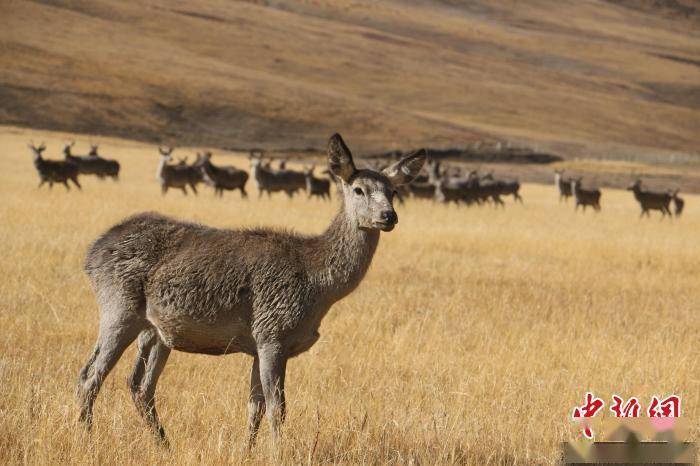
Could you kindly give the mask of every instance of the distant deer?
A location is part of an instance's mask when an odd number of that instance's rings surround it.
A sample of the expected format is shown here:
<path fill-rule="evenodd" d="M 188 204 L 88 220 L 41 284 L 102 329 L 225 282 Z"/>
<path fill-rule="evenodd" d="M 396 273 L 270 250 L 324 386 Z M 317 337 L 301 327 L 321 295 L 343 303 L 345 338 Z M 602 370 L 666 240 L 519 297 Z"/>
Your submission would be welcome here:
<path fill-rule="evenodd" d="M 560 170 L 555 170 L 555 185 L 560 193 L 559 199 L 560 203 L 563 199 L 567 203 L 568 198 L 572 196 L 572 186 L 570 178 L 564 178 L 564 169 Z"/>
<path fill-rule="evenodd" d="M 95 160 L 101 161 L 96 164 L 97 170 L 97 175 L 99 178 L 110 177 L 115 181 L 117 181 L 119 177 L 120 165 L 118 161 L 101 157 L 98 153 L 99 145 L 91 145 L 91 149 L 88 155 Z"/>
<path fill-rule="evenodd" d="M 662 213 L 662 218 L 666 216 L 672 217 L 670 209 L 670 205 L 673 195 L 668 192 L 658 192 L 643 190 L 642 187 L 642 181 L 638 178 L 632 185 L 628 187 L 628 190 L 633 192 L 635 198 L 640 205 L 641 209 L 640 218 L 645 215 L 650 218 L 649 210 L 658 210 Z"/>
<path fill-rule="evenodd" d="M 677 189 L 671 193 L 674 206 L 675 215 L 677 218 L 680 217 L 684 208 L 684 199 L 679 196 L 678 197 L 679 189 Z"/>
<path fill-rule="evenodd" d="M 194 165 L 201 168 L 206 183 L 213 185 L 216 195 L 222 198 L 224 190 L 240 190 L 242 198 L 247 198 L 247 194 L 245 187 L 249 177 L 247 172 L 232 166 L 220 166 L 214 165 L 211 161 L 212 152 L 206 152 L 203 154 L 197 154 L 198 161 Z"/>
<path fill-rule="evenodd" d="M 306 179 L 303 173 L 290 170 L 276 170 L 263 166 L 261 157 L 254 156 L 251 152 L 250 162 L 253 178 L 256 182 L 260 199 L 264 191 L 269 195 L 274 192 L 285 192 L 290 199 L 297 191 L 306 189 Z"/>
<path fill-rule="evenodd" d="M 523 200 L 519 193 L 520 185 L 519 180 L 507 180 L 495 179 L 492 172 L 490 172 L 481 179 L 494 183 L 493 191 L 497 191 L 500 201 L 500 196 L 512 195 L 515 201 L 523 204 Z M 498 203 L 499 202 L 494 199 L 494 202 Z M 504 205 L 501 201 L 500 205 Z"/>
<path fill-rule="evenodd" d="M 156 411 L 156 384 L 172 349 L 193 353 L 216 355 L 243 353 L 253 357 L 248 406 L 248 445 L 253 446 L 262 416 L 266 411 L 275 440 L 279 439 L 286 408 L 285 379 L 287 361 L 310 349 L 319 339 L 319 325 L 332 305 L 352 292 L 365 276 L 377 247 L 381 231 L 391 232 L 399 220 L 391 202 L 396 186 L 410 182 L 419 172 L 425 160 L 425 150 L 408 155 L 382 172 L 356 169 L 352 155 L 337 133 L 328 142 L 328 162 L 331 172 L 341 180 L 342 194 L 340 211 L 325 232 L 312 236 L 271 229 L 229 230 L 180 221 L 152 213 L 136 215 L 111 228 L 92 244 L 87 254 L 85 269 L 95 290 L 100 311 L 99 333 L 94 349 L 79 375 L 77 391 L 81 420 L 90 426 L 93 418 L 93 405 L 103 382 L 127 347 L 138 337 L 138 353 L 128 384 L 137 410 L 161 439 L 166 439 Z"/>
<path fill-rule="evenodd" d="M 81 190 L 81 186 L 78 180 L 79 169 L 75 164 L 69 161 L 47 160 L 43 159 L 42 154 L 46 149 L 44 142 L 37 148 L 33 143 L 28 146 L 32 151 L 34 156 L 34 164 L 40 179 L 39 188 L 45 183 L 49 183 L 49 189 L 51 189 L 54 183 L 62 183 L 68 191 L 70 188 L 67 180 L 71 181 Z"/>
<path fill-rule="evenodd" d="M 77 165 L 80 174 L 89 175 L 95 175 L 99 178 L 111 177 L 116 180 L 118 179 L 119 165 L 117 161 L 104 159 L 97 154 L 97 146 L 93 146 L 90 154 L 86 156 L 77 156 L 72 154 L 72 148 L 75 144 L 75 141 L 65 145 L 63 150 L 65 159 Z"/>
<path fill-rule="evenodd" d="M 201 174 L 197 168 L 185 165 L 171 165 L 167 164 L 173 159 L 171 155 L 173 148 L 165 148 L 159 147 L 159 152 L 161 156 L 157 171 L 157 177 L 161 185 L 162 194 L 165 195 L 169 188 L 180 188 L 186 196 L 187 192 L 186 186 L 190 186 L 195 195 L 197 194 L 196 184 L 201 180 Z"/>
<path fill-rule="evenodd" d="M 304 172 L 306 183 L 307 198 L 314 196 L 320 197 L 322 199 L 326 199 L 330 200 L 330 187 L 331 183 L 329 179 L 315 177 L 313 173 L 315 166 L 313 165 L 309 168 L 305 168 Z"/>
<path fill-rule="evenodd" d="M 578 210 L 579 206 L 583 206 L 583 212 L 585 212 L 587 206 L 591 206 L 596 211 L 600 211 L 601 207 L 600 206 L 601 191 L 598 189 L 588 190 L 581 187 L 581 177 L 571 180 L 571 188 L 572 194 L 575 200 L 575 210 Z"/>

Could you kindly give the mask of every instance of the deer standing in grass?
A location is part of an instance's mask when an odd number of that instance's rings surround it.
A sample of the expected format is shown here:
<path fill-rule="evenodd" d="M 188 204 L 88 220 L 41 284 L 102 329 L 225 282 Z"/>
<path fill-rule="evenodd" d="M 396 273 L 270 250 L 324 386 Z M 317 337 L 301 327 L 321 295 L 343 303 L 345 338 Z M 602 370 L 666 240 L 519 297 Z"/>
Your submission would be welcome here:
<path fill-rule="evenodd" d="M 273 169 L 267 164 L 263 164 L 261 157 L 251 154 L 250 159 L 252 176 L 256 183 L 259 195 L 258 198 L 262 197 L 262 192 L 267 192 L 269 198 L 273 192 L 285 192 L 291 199 L 297 191 L 306 189 L 306 180 L 303 173 L 284 169 L 278 170 Z M 285 167 L 281 162 L 280 166 Z"/>
<path fill-rule="evenodd" d="M 674 195 L 668 192 L 658 192 L 643 190 L 642 187 L 642 181 L 638 179 L 627 189 L 635 194 L 633 195 L 640 205 L 641 209 L 640 218 L 645 215 L 650 218 L 649 210 L 659 210 L 662 214 L 662 220 L 667 214 L 671 219 L 672 215 L 669 207 Z"/>
<path fill-rule="evenodd" d="M 309 168 L 305 168 L 304 173 L 306 182 L 307 198 L 314 196 L 320 197 L 322 199 L 326 199 L 330 200 L 330 180 L 325 178 L 318 178 L 313 175 L 315 165 L 313 165 Z"/>
<path fill-rule="evenodd" d="M 676 218 L 680 217 L 683 211 L 685 202 L 683 198 L 681 198 L 678 194 L 680 190 L 676 189 L 671 193 L 673 202 L 674 204 L 674 211 Z"/>
<path fill-rule="evenodd" d="M 186 186 L 190 186 L 195 195 L 197 194 L 196 184 L 203 178 L 198 169 L 192 166 L 188 166 L 185 161 L 175 165 L 168 164 L 172 159 L 172 155 L 173 148 L 163 148 L 159 147 L 159 151 L 161 158 L 156 175 L 161 185 L 162 194 L 165 195 L 169 188 L 180 188 L 186 196 L 187 192 Z"/>
<path fill-rule="evenodd" d="M 571 180 L 571 191 L 575 201 L 575 210 L 578 211 L 579 205 L 583 207 L 584 214 L 587 206 L 591 206 L 596 211 L 600 211 L 601 207 L 600 206 L 601 191 L 599 189 L 589 190 L 581 187 L 581 177 Z"/>
<path fill-rule="evenodd" d="M 563 200 L 568 203 L 568 198 L 572 196 L 572 179 L 568 178 L 563 178 L 564 170 L 555 170 L 555 185 L 560 193 L 559 199 L 560 203 Z"/>
<path fill-rule="evenodd" d="M 93 351 L 79 375 L 78 388 L 80 419 L 90 427 L 95 399 L 105 378 L 128 346 L 138 337 L 138 354 L 128 384 L 138 411 L 162 440 L 166 437 L 157 415 L 155 397 L 156 384 L 172 349 L 214 355 L 244 353 L 253 357 L 248 408 L 248 444 L 252 447 L 263 413 L 267 413 L 274 439 L 278 439 L 285 414 L 285 372 L 288 359 L 307 351 L 319 338 L 319 325 L 331 306 L 356 288 L 368 270 L 382 231 L 391 232 L 399 220 L 392 204 L 395 187 L 410 182 L 419 172 L 425 160 L 425 150 L 407 156 L 381 172 L 355 169 L 351 153 L 337 133 L 328 142 L 328 161 L 330 170 L 340 181 L 342 193 L 340 210 L 325 232 L 314 237 L 267 229 L 226 230 L 180 221 L 151 213 L 136 215 L 111 228 L 94 242 L 88 251 L 85 267 L 96 293 L 100 311 L 99 335 Z"/>
<path fill-rule="evenodd" d="M 201 171 L 205 181 L 213 186 L 215 191 L 215 194 L 222 198 L 224 190 L 240 190 L 242 198 L 247 198 L 247 194 L 245 187 L 249 177 L 248 173 L 233 166 L 219 166 L 215 165 L 211 162 L 212 152 L 206 152 L 203 154 L 197 154 L 197 161 L 194 165 L 198 167 Z"/>
<path fill-rule="evenodd" d="M 37 148 L 33 143 L 28 146 L 32 150 L 34 157 L 34 164 L 40 179 L 39 188 L 45 183 L 49 182 L 49 189 L 51 189 L 54 183 L 61 183 L 65 185 L 66 190 L 70 190 L 68 180 L 72 181 L 81 190 L 81 186 L 78 180 L 79 169 L 77 165 L 69 161 L 49 160 L 43 159 L 42 154 L 46 149 L 44 142 Z"/>
<path fill-rule="evenodd" d="M 118 161 L 101 157 L 98 153 L 99 145 L 93 144 L 88 155 L 90 159 L 92 159 L 96 166 L 95 174 L 101 179 L 105 177 L 111 177 L 114 181 L 118 181 L 120 168 L 120 165 Z"/>

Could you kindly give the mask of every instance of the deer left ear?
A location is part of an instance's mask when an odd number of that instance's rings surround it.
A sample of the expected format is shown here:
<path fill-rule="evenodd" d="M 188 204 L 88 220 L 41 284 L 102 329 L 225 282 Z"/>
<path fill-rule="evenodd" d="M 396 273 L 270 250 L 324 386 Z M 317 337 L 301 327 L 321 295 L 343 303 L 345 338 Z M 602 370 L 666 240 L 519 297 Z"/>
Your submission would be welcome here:
<path fill-rule="evenodd" d="M 416 152 L 406 156 L 394 164 L 382 170 L 383 174 L 388 177 L 394 186 L 397 186 L 409 183 L 417 177 L 421 170 L 427 158 L 427 152 L 424 148 Z"/>

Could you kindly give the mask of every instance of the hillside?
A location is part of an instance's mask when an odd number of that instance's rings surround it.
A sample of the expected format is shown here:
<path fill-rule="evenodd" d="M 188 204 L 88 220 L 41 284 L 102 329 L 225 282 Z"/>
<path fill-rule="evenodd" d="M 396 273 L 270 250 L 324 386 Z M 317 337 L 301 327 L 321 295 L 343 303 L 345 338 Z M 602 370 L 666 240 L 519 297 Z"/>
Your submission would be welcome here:
<path fill-rule="evenodd" d="M 332 0 L 231 2 L 222 0 L 165 2 L 44 0 L 2 3 L 0 10 L 0 124 L 125 137 L 140 140 L 234 148 L 318 148 L 333 131 L 341 131 L 360 153 L 426 146 L 441 148 L 462 147 L 475 141 L 504 141 L 566 156 L 658 162 L 697 163 L 700 142 L 700 12 L 695 1 L 608 1 L 412 1 Z"/>

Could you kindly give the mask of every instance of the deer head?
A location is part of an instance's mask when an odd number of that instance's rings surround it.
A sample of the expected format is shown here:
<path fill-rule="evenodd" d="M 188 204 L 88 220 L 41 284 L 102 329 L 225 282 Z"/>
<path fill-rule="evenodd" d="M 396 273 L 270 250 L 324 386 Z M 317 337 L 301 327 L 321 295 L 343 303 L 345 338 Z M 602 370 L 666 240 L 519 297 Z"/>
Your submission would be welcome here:
<path fill-rule="evenodd" d="M 42 153 L 46 150 L 46 147 L 44 142 L 42 142 L 40 146 L 37 147 L 32 141 L 28 146 L 32 151 L 35 157 L 40 159 L 42 157 Z"/>
<path fill-rule="evenodd" d="M 74 141 L 70 142 L 72 143 L 66 144 L 64 146 L 63 152 L 66 157 L 71 156 L 72 156 L 71 150 L 75 143 Z"/>
<path fill-rule="evenodd" d="M 408 155 L 381 171 L 369 169 L 358 170 L 355 166 L 352 155 L 339 134 L 335 134 L 330 139 L 328 145 L 328 162 L 331 173 L 340 180 L 341 188 L 345 211 L 351 221 L 356 224 L 358 228 L 373 230 L 391 231 L 398 221 L 398 217 L 393 207 L 393 198 L 398 186 L 411 182 L 419 173 L 426 159 L 426 151 L 423 149 Z"/>

